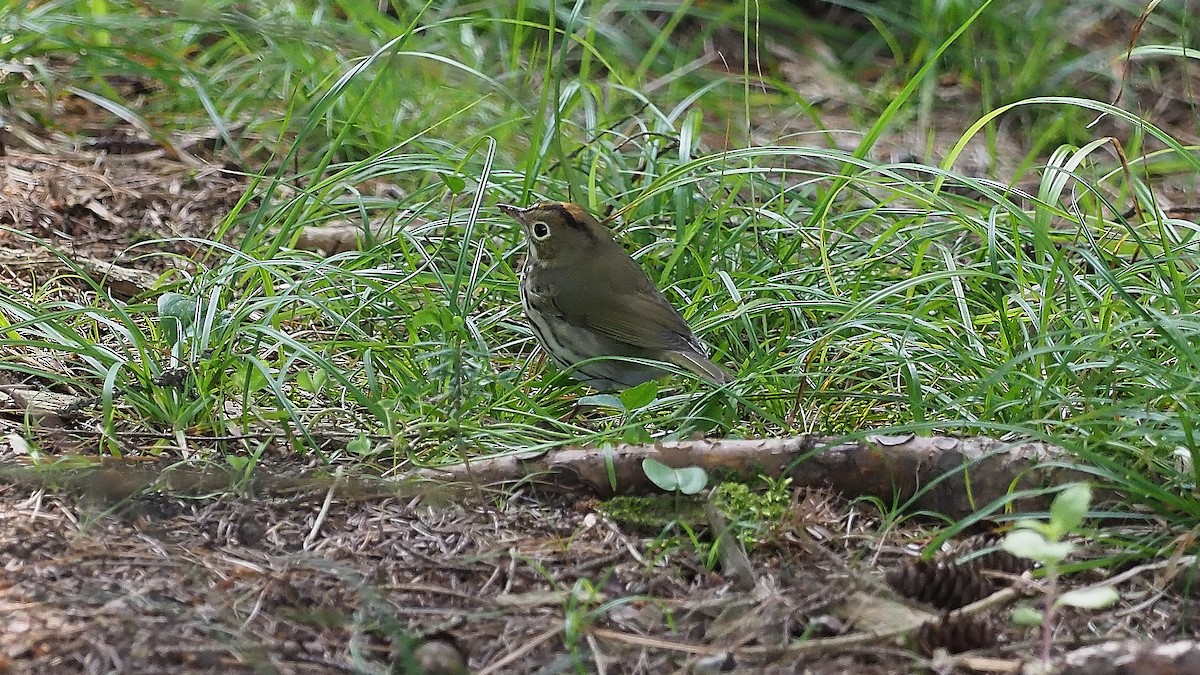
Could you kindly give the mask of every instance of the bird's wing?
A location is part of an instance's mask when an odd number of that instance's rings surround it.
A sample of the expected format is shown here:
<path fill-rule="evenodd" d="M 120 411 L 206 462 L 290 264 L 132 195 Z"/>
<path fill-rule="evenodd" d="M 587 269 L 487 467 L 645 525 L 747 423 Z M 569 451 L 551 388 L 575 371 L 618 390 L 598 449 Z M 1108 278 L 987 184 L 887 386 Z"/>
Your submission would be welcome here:
<path fill-rule="evenodd" d="M 619 303 L 604 303 L 593 306 L 587 316 L 588 327 L 613 339 L 647 349 L 700 351 L 699 345 L 688 326 L 672 305 L 656 292 L 652 295 L 641 293 L 627 293 L 622 296 Z"/>
<path fill-rule="evenodd" d="M 626 275 L 605 274 L 599 271 L 589 276 L 590 286 L 573 285 L 572 292 L 559 293 L 555 304 L 561 315 L 568 321 L 614 340 L 645 349 L 691 351 L 703 353 L 703 349 L 678 311 L 666 300 L 636 263 L 629 259 Z M 612 279 L 626 279 L 626 285 L 620 288 L 613 283 Z"/>

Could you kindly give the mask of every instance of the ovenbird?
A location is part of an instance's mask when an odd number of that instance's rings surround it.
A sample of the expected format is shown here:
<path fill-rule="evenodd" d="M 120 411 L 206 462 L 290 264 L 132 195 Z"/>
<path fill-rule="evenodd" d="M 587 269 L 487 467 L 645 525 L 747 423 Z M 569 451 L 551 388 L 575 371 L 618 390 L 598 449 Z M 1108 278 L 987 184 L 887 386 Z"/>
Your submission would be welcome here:
<path fill-rule="evenodd" d="M 545 351 L 576 378 L 603 392 L 630 387 L 667 374 L 658 366 L 625 360 L 631 358 L 665 362 L 691 371 L 718 385 L 728 383 L 733 377 L 706 357 L 706 351 L 677 310 L 669 303 L 638 264 L 594 217 L 575 204 L 545 201 L 526 208 L 500 204 L 499 209 L 522 224 L 529 250 L 521 276 L 520 295 L 526 319 Z"/>

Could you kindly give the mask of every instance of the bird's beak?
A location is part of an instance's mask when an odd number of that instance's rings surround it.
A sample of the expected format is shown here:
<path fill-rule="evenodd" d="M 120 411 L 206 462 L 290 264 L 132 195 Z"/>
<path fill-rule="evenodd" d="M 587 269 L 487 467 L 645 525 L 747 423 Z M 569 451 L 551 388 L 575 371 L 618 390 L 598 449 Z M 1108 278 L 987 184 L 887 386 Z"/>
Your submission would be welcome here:
<path fill-rule="evenodd" d="M 496 205 L 504 214 L 524 224 L 524 219 L 523 217 L 527 210 L 523 208 L 512 205 L 500 203 Z"/>

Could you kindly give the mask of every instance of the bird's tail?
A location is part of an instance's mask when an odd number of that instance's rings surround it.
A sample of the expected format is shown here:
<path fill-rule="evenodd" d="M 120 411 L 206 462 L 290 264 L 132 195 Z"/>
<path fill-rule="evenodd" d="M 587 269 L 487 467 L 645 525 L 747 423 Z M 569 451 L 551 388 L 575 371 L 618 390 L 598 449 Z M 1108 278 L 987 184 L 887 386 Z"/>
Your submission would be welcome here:
<path fill-rule="evenodd" d="M 718 385 L 724 385 L 734 381 L 734 376 L 701 354 L 694 352 L 675 351 L 670 353 L 670 362 L 688 370 Z"/>

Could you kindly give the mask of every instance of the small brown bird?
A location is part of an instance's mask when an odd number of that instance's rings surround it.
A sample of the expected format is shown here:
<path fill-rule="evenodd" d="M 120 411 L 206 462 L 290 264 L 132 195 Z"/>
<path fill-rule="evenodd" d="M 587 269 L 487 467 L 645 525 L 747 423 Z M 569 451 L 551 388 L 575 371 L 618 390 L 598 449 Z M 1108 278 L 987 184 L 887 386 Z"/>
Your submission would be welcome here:
<path fill-rule="evenodd" d="M 547 353 L 574 377 L 601 391 L 627 388 L 667 374 L 661 367 L 625 360 L 631 358 L 666 362 L 684 368 L 720 386 L 733 380 L 732 376 L 707 358 L 705 350 L 680 314 L 659 291 L 644 271 L 595 218 L 575 204 L 547 201 L 523 208 L 500 203 L 499 209 L 522 224 L 530 250 L 521 276 L 520 293 L 524 312 L 532 330 Z"/>

